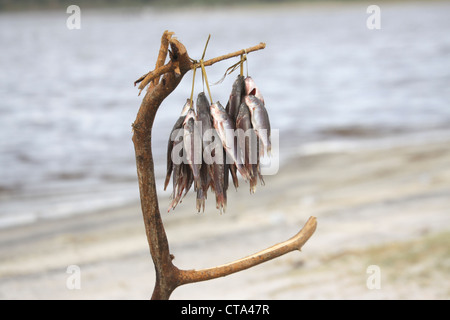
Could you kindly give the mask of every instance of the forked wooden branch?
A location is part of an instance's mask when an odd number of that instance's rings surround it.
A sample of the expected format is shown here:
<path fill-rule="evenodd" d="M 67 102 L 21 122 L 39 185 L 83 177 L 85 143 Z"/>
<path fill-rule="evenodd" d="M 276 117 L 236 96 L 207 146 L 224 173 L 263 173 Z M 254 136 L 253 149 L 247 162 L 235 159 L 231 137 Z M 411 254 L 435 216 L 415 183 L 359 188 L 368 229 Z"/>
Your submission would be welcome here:
<path fill-rule="evenodd" d="M 168 241 L 160 214 L 155 181 L 154 168 L 151 145 L 152 128 L 156 113 L 161 103 L 178 85 L 188 71 L 199 66 L 190 58 L 183 44 L 176 39 L 172 37 L 173 33 L 165 31 L 162 37 L 160 50 L 154 71 L 148 73 L 137 80 L 135 84 L 141 82 L 139 89 L 144 89 L 146 85 L 150 84 L 142 102 L 133 126 L 133 143 L 134 143 L 142 212 L 149 246 L 156 273 L 156 282 L 151 299 L 168 299 L 175 288 L 184 284 L 203 281 L 225 276 L 246 269 L 275 258 L 294 250 L 299 250 L 315 231 L 316 227 L 316 219 L 311 217 L 297 235 L 286 241 L 249 256 L 221 266 L 199 270 L 180 270 L 172 262 L 173 257 L 170 253 Z M 265 44 L 261 43 L 258 45 L 205 61 L 203 66 L 210 66 L 217 62 L 264 48 Z M 168 52 L 170 56 L 170 61 L 164 65 Z"/>

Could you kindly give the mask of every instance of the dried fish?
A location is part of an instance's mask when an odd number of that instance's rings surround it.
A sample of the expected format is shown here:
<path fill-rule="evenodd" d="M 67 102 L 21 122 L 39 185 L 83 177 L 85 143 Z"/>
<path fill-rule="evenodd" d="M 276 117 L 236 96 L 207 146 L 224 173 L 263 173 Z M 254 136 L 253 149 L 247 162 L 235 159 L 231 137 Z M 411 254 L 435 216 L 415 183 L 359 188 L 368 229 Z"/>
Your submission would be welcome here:
<path fill-rule="evenodd" d="M 225 109 L 228 114 L 235 124 L 239 107 L 244 97 L 245 93 L 245 87 L 244 78 L 242 75 L 238 75 L 232 86 L 232 91 Z M 232 163 L 226 165 L 226 169 L 229 169 L 232 177 L 233 183 L 236 189 L 240 186 L 238 181 L 236 164 Z M 233 145 L 236 149 L 238 142 L 236 137 Z M 228 180 L 228 170 L 226 170 L 226 180 Z M 236 154 L 237 150 L 233 150 L 234 154 Z"/>
<path fill-rule="evenodd" d="M 184 106 L 183 108 L 180 116 L 174 125 L 170 134 L 169 141 L 168 139 L 167 154 L 167 166 L 166 177 L 164 185 L 164 190 L 166 190 L 168 183 L 169 183 L 171 174 L 173 170 L 172 152 L 174 143 L 174 141 L 178 132 L 182 127 L 186 116 L 188 111 L 191 107 L 191 103 L 189 98 L 187 101 Z"/>
<path fill-rule="evenodd" d="M 214 127 L 216 130 L 226 152 L 228 156 L 230 156 L 236 165 L 237 169 L 245 180 L 250 180 L 250 175 L 247 171 L 242 162 L 237 156 L 237 150 L 234 146 L 235 128 L 235 124 L 229 116 L 223 107 L 220 102 L 212 103 L 210 108 L 213 119 Z"/>
<path fill-rule="evenodd" d="M 198 212 L 205 210 L 205 205 L 209 188 L 215 193 L 216 207 L 221 213 L 226 211 L 229 172 L 231 172 L 234 186 L 238 188 L 238 182 L 237 171 L 250 185 L 250 194 L 255 192 L 258 179 L 264 184 L 263 176 L 260 171 L 260 157 L 271 153 L 270 128 L 270 122 L 261 92 L 256 86 L 252 78 L 239 75 L 235 81 L 225 109 L 219 102 L 210 104 L 203 91 L 198 94 L 195 111 L 190 98 L 186 102 L 180 116 L 173 127 L 167 148 L 167 168 L 164 189 L 166 189 L 172 174 L 173 186 L 172 199 L 168 210 L 174 209 L 183 199 L 193 185 L 197 194 L 196 201 L 196 207 Z"/>
<path fill-rule="evenodd" d="M 258 150 L 258 138 L 252 126 L 251 119 L 251 115 L 249 109 L 244 101 L 239 107 L 238 115 L 236 121 L 236 127 L 238 139 L 238 150 L 240 155 L 247 170 L 250 174 L 250 193 L 255 193 L 258 178 L 259 176 L 262 183 L 263 183 L 262 177 L 260 173 L 259 161 L 260 157 Z"/>
<path fill-rule="evenodd" d="M 184 134 L 184 146 L 186 155 L 186 159 L 192 172 L 194 181 L 194 191 L 196 191 L 198 196 L 197 199 L 197 209 L 200 213 L 200 209 L 203 205 L 202 184 L 200 173 L 202 164 L 202 139 L 201 132 L 196 123 L 197 119 L 193 108 L 189 109 L 183 124 Z"/>
<path fill-rule="evenodd" d="M 244 77 L 240 75 L 238 75 L 232 86 L 232 90 L 229 99 L 226 109 L 227 112 L 233 121 L 235 122 L 238 114 L 239 108 L 245 94 L 245 88 Z"/>
<path fill-rule="evenodd" d="M 246 95 L 245 98 L 245 102 L 249 109 L 251 114 L 251 120 L 253 128 L 258 136 L 264 147 L 260 149 L 260 155 L 264 156 L 264 148 L 267 150 L 267 153 L 270 157 L 271 153 L 270 123 L 267 111 L 262 101 L 253 95 Z"/>
<path fill-rule="evenodd" d="M 204 92 L 199 92 L 196 103 L 197 119 L 201 123 L 202 145 L 202 155 L 204 155 L 207 145 L 205 140 L 204 140 L 207 134 L 214 130 L 212 123 L 212 120 L 209 109 L 210 104 Z M 199 212 L 201 207 L 204 213 L 205 205 L 205 201 L 207 198 L 207 192 L 212 182 L 213 178 L 213 166 L 210 162 L 206 163 L 204 158 L 202 156 L 202 165 L 200 170 L 201 184 L 201 188 L 197 192 L 197 209 Z"/>

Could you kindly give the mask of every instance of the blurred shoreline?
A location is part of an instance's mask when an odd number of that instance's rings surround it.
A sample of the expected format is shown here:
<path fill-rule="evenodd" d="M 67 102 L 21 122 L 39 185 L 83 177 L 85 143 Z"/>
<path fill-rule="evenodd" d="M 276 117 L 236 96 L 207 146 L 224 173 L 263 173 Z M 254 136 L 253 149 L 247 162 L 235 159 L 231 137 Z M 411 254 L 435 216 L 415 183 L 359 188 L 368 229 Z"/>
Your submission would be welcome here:
<path fill-rule="evenodd" d="M 9 201 L 4 203 L 2 209 L 5 213 L 11 209 L 11 214 L 0 215 L 0 230 L 20 225 L 25 225 L 63 218 L 69 216 L 77 216 L 89 214 L 93 212 L 108 210 L 113 210 L 139 202 L 139 191 L 137 177 L 128 181 L 116 181 L 106 188 L 97 189 L 95 183 L 91 186 L 85 183 L 75 184 L 62 188 L 54 187 L 27 193 L 23 195 L 14 193 L 21 190 L 0 190 L 0 200 L 2 196 Z M 283 149 L 279 160 L 280 171 L 285 166 L 303 157 L 316 156 L 324 156 L 348 152 L 369 151 L 398 148 L 419 145 L 426 143 L 438 143 L 450 141 L 450 130 L 442 128 L 436 128 L 436 130 L 398 131 L 394 136 L 392 132 L 376 132 L 371 129 L 354 127 L 328 129 L 329 137 L 322 140 L 313 140 L 297 146 Z M 172 191 L 171 183 L 166 191 L 163 190 L 163 183 L 165 176 L 165 164 L 158 159 L 155 164 L 156 170 L 156 182 L 159 196 L 168 197 Z M 26 211 L 20 212 L 21 208 L 26 208 Z M 71 176 L 66 180 L 70 182 Z M 241 180 L 241 185 L 245 183 Z"/>
<path fill-rule="evenodd" d="M 310 215 L 318 218 L 318 229 L 300 253 L 292 253 L 247 271 L 221 279 L 182 287 L 174 292 L 173 299 L 301 299 L 305 298 L 446 299 L 450 297 L 449 287 L 440 285 L 446 276 L 450 253 L 446 244 L 450 236 L 450 198 L 450 150 L 448 141 L 424 141 L 409 145 L 311 155 L 293 158 L 274 176 L 266 176 L 266 185 L 258 188 L 256 194 L 249 196 L 243 183 L 236 193 L 230 189 L 227 213 L 219 215 L 214 208 L 214 199 L 208 199 L 205 213 L 196 215 L 194 198 L 190 194 L 172 213 L 167 213 L 168 197 L 160 196 L 159 203 L 175 264 L 181 268 L 202 268 L 225 263 L 285 240 L 297 232 Z M 0 235 L 0 299 L 148 299 L 154 278 L 139 203 L 127 206 L 6 229 Z M 365 282 L 367 265 L 378 264 L 389 278 L 383 278 L 382 290 L 368 290 Z M 81 290 L 69 290 L 65 287 L 66 267 L 73 264 L 80 266 L 83 278 Z M 418 270 L 434 270 L 425 277 L 417 275 Z M 408 265 L 397 258 L 408 253 Z M 389 252 L 392 262 L 379 252 Z M 350 259 L 354 264 L 343 264 Z"/>
<path fill-rule="evenodd" d="M 449 72 L 447 55 L 450 39 L 445 31 L 449 20 L 445 14 L 448 4 L 412 3 L 404 6 L 390 5 L 383 6 L 383 29 L 378 31 L 366 30 L 366 8 L 354 2 L 344 6 L 337 3 L 328 10 L 291 9 L 281 6 L 274 10 L 264 10 L 257 7 L 246 10 L 192 10 L 188 15 L 183 11 L 158 13 L 151 10 L 138 12 L 132 10 L 83 13 L 81 30 L 68 30 L 66 23 L 67 15 L 64 10 L 54 14 L 2 14 L 0 38 L 5 47 L 1 54 L 0 94 L 3 98 L 0 107 L 0 126 L 5 139 L 0 140 L 0 228 L 126 205 L 139 200 L 131 127 L 141 100 L 132 82 L 155 60 L 162 30 L 174 30 L 193 56 L 202 52 L 207 33 L 214 36 L 208 51 L 208 58 L 261 41 L 267 42 L 266 50 L 251 55 L 249 71 L 264 94 L 273 129 L 280 129 L 280 160 L 282 165 L 298 155 L 327 153 L 362 148 L 395 145 L 423 139 L 435 140 L 447 135 L 450 114 L 447 105 Z M 154 128 L 153 153 L 158 180 L 164 179 L 167 136 L 191 87 L 189 75 L 164 102 L 158 113 Z M 228 97 L 234 76 L 228 76 L 221 85 L 213 87 L 214 98 L 224 102 Z M 210 79 L 219 79 L 227 66 L 219 65 L 208 70 Z M 145 36 L 135 31 L 146 29 L 150 22 L 153 27 Z M 294 45 L 286 46 L 293 39 L 298 39 Z M 199 78 L 195 88 L 202 88 Z"/>

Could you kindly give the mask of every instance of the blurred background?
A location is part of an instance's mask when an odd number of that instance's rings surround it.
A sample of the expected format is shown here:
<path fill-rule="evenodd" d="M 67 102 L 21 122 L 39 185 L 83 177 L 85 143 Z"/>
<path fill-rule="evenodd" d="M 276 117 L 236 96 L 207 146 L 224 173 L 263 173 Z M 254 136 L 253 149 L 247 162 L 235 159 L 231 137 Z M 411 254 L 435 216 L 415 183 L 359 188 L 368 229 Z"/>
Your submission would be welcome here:
<path fill-rule="evenodd" d="M 267 49 L 249 54 L 247 69 L 264 95 L 273 128 L 280 129 L 280 159 L 282 167 L 298 157 L 377 148 L 450 141 L 450 3 L 446 1 L 379 1 L 375 3 L 352 1 L 327 2 L 281 1 L 212 1 L 182 1 L 136 1 L 93 2 L 63 1 L 2 1 L 0 7 L 0 231 L 51 220 L 136 204 L 139 196 L 131 128 L 142 99 L 132 82 L 154 68 L 163 30 L 171 30 L 186 47 L 192 59 L 200 59 L 207 37 L 211 34 L 206 59 L 265 42 Z M 166 143 L 171 129 L 190 93 L 192 73 L 188 73 L 179 86 L 163 103 L 154 122 L 153 149 L 159 192 L 166 198 L 172 190 L 161 191 L 165 167 Z M 211 88 L 214 99 L 226 104 L 236 72 Z M 238 58 L 219 63 L 207 69 L 209 81 L 215 83 Z M 69 29 L 67 7 L 73 4 L 80 6 L 80 29 Z M 380 7 L 380 29 L 370 29 L 367 25 L 370 15 L 366 10 L 371 3 Z M 195 94 L 203 90 L 199 76 Z M 302 204 L 310 205 L 316 200 L 306 197 Z"/>

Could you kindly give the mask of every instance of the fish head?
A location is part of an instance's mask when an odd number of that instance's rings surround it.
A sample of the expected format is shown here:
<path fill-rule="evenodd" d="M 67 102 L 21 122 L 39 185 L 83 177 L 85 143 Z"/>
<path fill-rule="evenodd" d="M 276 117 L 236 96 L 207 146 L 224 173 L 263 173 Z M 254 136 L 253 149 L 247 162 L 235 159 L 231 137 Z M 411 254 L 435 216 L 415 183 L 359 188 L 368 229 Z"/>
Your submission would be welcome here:
<path fill-rule="evenodd" d="M 209 102 L 204 92 L 200 92 L 198 95 L 196 103 L 197 111 L 198 115 L 199 114 L 203 112 L 209 112 L 209 108 L 210 106 Z"/>
<path fill-rule="evenodd" d="M 247 95 L 244 99 L 245 103 L 248 107 L 248 108 L 251 113 L 262 104 L 261 100 L 256 97 L 257 96 L 251 95 Z"/>
<path fill-rule="evenodd" d="M 241 95 L 245 90 L 245 86 L 244 77 L 240 75 L 239 74 L 233 84 L 232 89 L 232 94 L 239 95 Z"/>
<path fill-rule="evenodd" d="M 248 76 L 249 77 L 246 77 L 244 81 L 245 87 L 245 91 L 246 95 L 250 95 L 249 94 L 256 86 L 254 80 L 253 81 L 252 77 Z"/>
<path fill-rule="evenodd" d="M 222 115 L 227 112 L 225 110 L 221 105 L 220 102 L 214 102 L 216 103 L 212 103 L 210 107 L 211 116 L 216 119 L 219 119 L 224 116 Z"/>
<path fill-rule="evenodd" d="M 192 109 L 193 111 L 193 107 L 190 99 L 188 98 L 181 112 L 181 116 L 185 116 L 187 115 L 189 110 Z"/>
<path fill-rule="evenodd" d="M 248 77 L 245 78 L 245 92 L 247 96 L 254 96 L 260 100 L 264 103 L 264 100 L 262 95 L 259 89 L 252 78 L 248 76 Z"/>
<path fill-rule="evenodd" d="M 186 125 L 191 118 L 193 120 L 196 121 L 196 115 L 194 109 L 190 108 L 187 111 L 187 113 L 185 119 L 183 123 L 183 125 Z"/>

